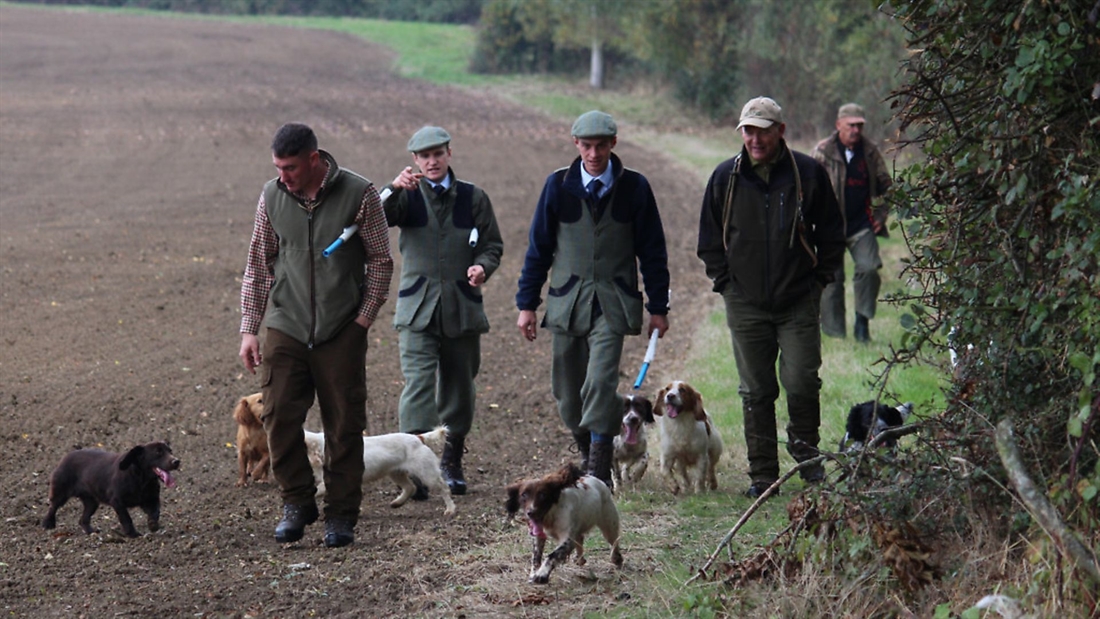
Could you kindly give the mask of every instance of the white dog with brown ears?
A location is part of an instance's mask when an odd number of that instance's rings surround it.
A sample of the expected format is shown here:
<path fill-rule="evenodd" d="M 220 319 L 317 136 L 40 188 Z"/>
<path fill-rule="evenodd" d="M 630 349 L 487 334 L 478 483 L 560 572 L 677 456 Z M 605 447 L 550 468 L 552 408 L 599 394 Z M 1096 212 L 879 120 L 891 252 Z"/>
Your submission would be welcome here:
<path fill-rule="evenodd" d="M 584 475 L 575 464 L 570 463 L 555 472 L 541 478 L 522 480 L 507 487 L 506 509 L 510 519 L 519 511 L 526 515 L 529 533 L 533 540 L 529 583 L 548 584 L 552 570 L 562 564 L 575 552 L 577 565 L 585 565 L 584 544 L 586 535 L 594 528 L 598 528 L 611 548 L 611 562 L 617 569 L 623 566 L 623 558 L 619 548 L 620 518 L 610 490 L 597 477 Z M 547 538 L 554 540 L 558 545 L 544 558 L 543 554 Z"/>
<path fill-rule="evenodd" d="M 440 426 L 430 432 L 422 434 L 393 433 L 363 437 L 364 485 L 387 476 L 400 487 L 402 493 L 389 504 L 394 508 L 403 506 L 417 490 L 410 476 L 416 476 L 430 490 L 441 496 L 445 504 L 444 515 L 449 516 L 455 514 L 456 508 L 447 485 L 440 472 L 440 460 L 433 449 L 441 449 L 447 435 L 447 427 Z M 304 431 L 308 455 L 317 484 L 317 497 L 326 493 L 323 479 L 324 445 L 325 441 L 323 433 Z"/>
<path fill-rule="evenodd" d="M 677 475 L 682 478 L 688 492 L 693 488 L 698 494 L 708 489 L 717 490 L 716 467 L 723 452 L 723 444 L 718 431 L 704 408 L 702 396 L 685 381 L 673 381 L 660 390 L 654 410 L 660 434 L 659 450 L 662 470 L 667 477 L 670 489 L 674 494 L 678 494 L 681 488 Z"/>

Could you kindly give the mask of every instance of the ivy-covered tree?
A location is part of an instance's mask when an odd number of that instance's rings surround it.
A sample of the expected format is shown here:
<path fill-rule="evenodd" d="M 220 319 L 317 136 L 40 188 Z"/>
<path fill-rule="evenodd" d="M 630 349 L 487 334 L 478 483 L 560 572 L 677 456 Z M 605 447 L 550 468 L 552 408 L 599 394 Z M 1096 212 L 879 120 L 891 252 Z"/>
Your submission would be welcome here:
<path fill-rule="evenodd" d="M 907 353 L 918 355 L 949 345 L 957 355 L 952 398 L 942 417 L 941 448 L 988 473 L 967 478 L 967 494 L 991 480 L 987 515 L 999 516 L 1007 535 L 1014 515 L 1027 517 L 1003 488 L 1011 488 L 1025 501 L 1032 519 L 1041 516 L 1004 466 L 1031 477 L 1037 488 L 1035 499 L 1047 500 L 1070 533 L 1061 538 L 1042 523 L 1053 544 L 1047 547 L 1062 572 L 1044 576 L 1057 593 L 1044 602 L 1087 613 L 1097 610 L 1096 549 L 1100 543 L 1100 396 L 1096 375 L 1100 366 L 1100 100 L 1100 31 L 1096 22 L 1100 4 L 1094 0 L 890 0 L 909 32 L 912 53 L 905 66 L 906 85 L 892 97 L 899 120 L 910 139 L 928 158 L 908 170 L 894 194 L 917 216 L 906 230 L 914 255 L 906 274 L 922 286 L 909 301 Z M 993 429 L 1013 430 L 1022 457 L 1013 464 L 998 455 Z M 1035 527 L 1024 533 L 1041 538 L 1045 534 Z"/>

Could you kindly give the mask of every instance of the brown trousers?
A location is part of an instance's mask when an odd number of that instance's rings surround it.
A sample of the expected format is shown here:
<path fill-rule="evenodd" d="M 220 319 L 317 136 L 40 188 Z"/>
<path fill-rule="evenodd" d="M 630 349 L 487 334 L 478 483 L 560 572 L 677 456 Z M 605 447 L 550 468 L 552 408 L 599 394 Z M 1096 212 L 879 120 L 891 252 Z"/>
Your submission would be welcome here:
<path fill-rule="evenodd" d="M 362 435 L 366 427 L 366 389 L 365 356 L 367 348 L 367 331 L 353 321 L 330 340 L 312 348 L 277 330 L 268 328 L 263 348 L 263 424 L 268 436 L 273 474 L 280 486 L 283 503 L 306 505 L 315 502 L 316 485 L 304 442 L 303 425 L 316 395 L 325 436 L 325 450 L 323 474 L 326 487 L 325 516 L 357 522 L 362 498 L 362 479 L 364 471 Z"/>

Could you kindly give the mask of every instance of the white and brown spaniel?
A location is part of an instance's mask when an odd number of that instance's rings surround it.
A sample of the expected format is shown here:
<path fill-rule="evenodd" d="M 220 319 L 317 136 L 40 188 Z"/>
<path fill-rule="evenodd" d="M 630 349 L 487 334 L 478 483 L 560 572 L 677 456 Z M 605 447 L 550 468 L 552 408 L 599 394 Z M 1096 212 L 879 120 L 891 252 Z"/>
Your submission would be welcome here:
<path fill-rule="evenodd" d="M 441 426 L 430 432 L 422 434 L 394 433 L 363 437 L 364 485 L 387 476 L 400 487 L 402 493 L 389 504 L 395 508 L 404 505 L 417 490 L 410 476 L 415 476 L 430 490 L 441 496 L 445 504 L 444 516 L 455 514 L 456 508 L 447 485 L 441 475 L 439 458 L 434 450 L 440 450 L 447 437 L 447 427 Z M 304 431 L 307 451 L 317 485 L 317 497 L 326 493 L 323 478 L 324 446 L 325 441 L 323 433 Z"/>
<path fill-rule="evenodd" d="M 655 423 L 652 403 L 645 397 L 626 394 L 623 398 L 623 414 L 620 434 L 614 438 L 612 474 L 616 486 L 622 488 L 624 480 L 633 485 L 637 484 L 646 472 L 648 464 L 646 426 Z"/>
<path fill-rule="evenodd" d="M 585 565 L 583 549 L 585 535 L 593 528 L 598 528 L 611 548 L 611 562 L 620 569 L 624 561 L 619 549 L 620 519 L 611 492 L 605 484 L 596 477 L 584 475 L 576 465 L 569 463 L 556 472 L 537 479 L 523 480 L 507 487 L 506 511 L 511 519 L 520 510 L 527 516 L 529 534 L 533 539 L 532 564 L 528 582 L 539 584 L 548 584 L 552 570 L 566 561 L 571 553 L 576 550 L 576 565 Z M 543 551 L 548 537 L 556 541 L 559 545 L 543 560 Z"/>
<path fill-rule="evenodd" d="M 723 444 L 718 431 L 704 408 L 702 396 L 685 381 L 673 381 L 660 390 L 654 410 L 660 432 L 660 445 L 661 469 L 667 477 L 670 489 L 674 494 L 678 494 L 681 488 L 677 474 L 684 480 L 685 487 L 689 492 L 693 487 L 699 494 L 707 488 L 717 490 L 716 468 L 723 451 Z"/>

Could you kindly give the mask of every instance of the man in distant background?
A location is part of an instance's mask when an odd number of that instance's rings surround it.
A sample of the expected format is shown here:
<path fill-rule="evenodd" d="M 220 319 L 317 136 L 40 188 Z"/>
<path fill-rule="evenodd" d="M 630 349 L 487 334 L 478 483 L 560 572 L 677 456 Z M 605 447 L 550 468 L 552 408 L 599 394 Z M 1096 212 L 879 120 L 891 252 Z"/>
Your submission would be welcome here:
<path fill-rule="evenodd" d="M 839 108 L 834 132 L 815 146 L 812 154 L 827 170 L 838 201 L 846 219 L 845 242 L 854 262 L 855 319 L 853 333 L 857 341 L 870 342 L 869 321 L 874 317 L 881 280 L 878 270 L 882 267 L 876 236 L 888 237 L 886 228 L 887 208 L 881 199 L 876 208 L 873 204 L 892 184 L 879 148 L 862 134 L 865 121 L 864 109 L 856 103 L 848 103 Z M 843 261 L 834 280 L 824 289 L 821 304 L 821 329 L 827 335 L 840 338 L 846 337 L 845 276 Z"/>

